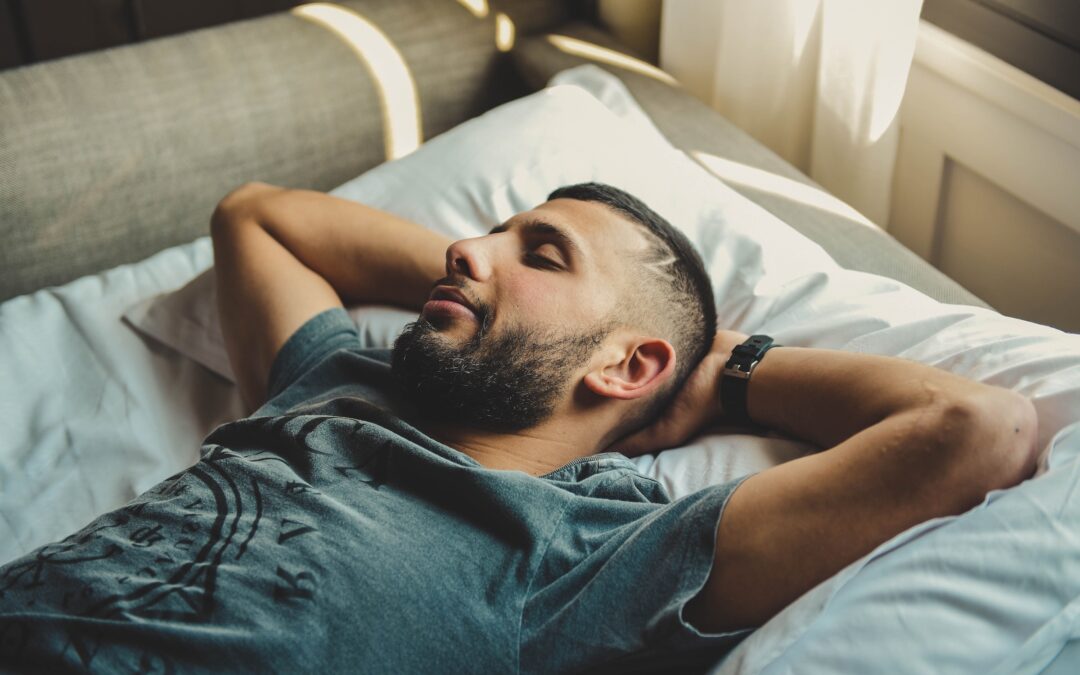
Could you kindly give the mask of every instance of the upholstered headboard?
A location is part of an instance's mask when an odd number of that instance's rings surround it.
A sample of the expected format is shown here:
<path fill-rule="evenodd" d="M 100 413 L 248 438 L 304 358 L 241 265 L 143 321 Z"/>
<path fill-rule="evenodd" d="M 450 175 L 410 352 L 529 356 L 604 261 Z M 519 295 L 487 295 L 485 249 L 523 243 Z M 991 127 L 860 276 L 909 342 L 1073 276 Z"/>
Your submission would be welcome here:
<path fill-rule="evenodd" d="M 421 137 L 428 138 L 527 90 L 495 40 L 546 29 L 567 19 L 572 3 L 549 0 L 495 0 L 485 3 L 439 0 L 354 0 L 294 11 L 2 72 L 0 81 L 0 300 L 149 255 L 205 233 L 212 208 L 225 191 L 242 182 L 256 179 L 296 187 L 328 189 L 387 159 L 383 105 L 390 105 L 399 123 L 397 151 L 410 147 L 409 99 L 418 101 Z"/>

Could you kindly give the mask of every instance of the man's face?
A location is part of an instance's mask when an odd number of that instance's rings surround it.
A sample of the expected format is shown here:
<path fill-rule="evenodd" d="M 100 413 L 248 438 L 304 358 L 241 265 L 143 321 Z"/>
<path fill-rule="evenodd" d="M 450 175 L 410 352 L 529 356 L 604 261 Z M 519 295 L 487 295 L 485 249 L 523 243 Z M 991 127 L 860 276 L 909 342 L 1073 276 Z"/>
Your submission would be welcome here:
<path fill-rule="evenodd" d="M 617 322 L 616 310 L 628 291 L 627 259 L 647 244 L 634 223 L 601 204 L 560 198 L 514 217 L 485 236 L 456 242 L 447 249 L 447 276 L 438 282 L 420 316 L 394 343 L 393 372 L 409 398 L 426 418 L 455 425 L 505 432 L 530 428 L 548 418 L 561 400 L 589 369 L 589 360 Z"/>

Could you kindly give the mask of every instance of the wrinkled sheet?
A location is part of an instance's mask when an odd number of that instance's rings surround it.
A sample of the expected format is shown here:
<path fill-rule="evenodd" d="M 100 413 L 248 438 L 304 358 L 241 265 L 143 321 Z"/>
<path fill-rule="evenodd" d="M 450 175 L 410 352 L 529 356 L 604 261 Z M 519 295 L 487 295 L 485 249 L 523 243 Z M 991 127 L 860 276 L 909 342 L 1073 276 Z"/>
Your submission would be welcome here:
<path fill-rule="evenodd" d="M 120 506 L 169 475 L 196 462 L 201 439 L 216 425 L 241 414 L 241 405 L 234 386 L 195 363 L 137 334 L 122 322 L 121 314 L 138 299 L 182 285 L 210 257 L 210 243 L 204 239 L 195 244 L 169 249 L 137 264 L 124 266 L 59 287 L 22 296 L 0 304 L 0 418 L 4 419 L 0 442 L 0 561 L 8 560 L 77 530 L 98 514 Z"/>

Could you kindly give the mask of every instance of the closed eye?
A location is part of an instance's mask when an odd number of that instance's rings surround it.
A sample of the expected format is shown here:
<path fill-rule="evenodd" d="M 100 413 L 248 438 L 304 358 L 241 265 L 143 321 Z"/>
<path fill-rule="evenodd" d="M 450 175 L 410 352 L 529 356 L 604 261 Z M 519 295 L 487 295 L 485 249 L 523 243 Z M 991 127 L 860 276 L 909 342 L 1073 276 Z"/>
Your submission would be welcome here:
<path fill-rule="evenodd" d="M 536 245 L 529 246 L 525 256 L 526 262 L 531 265 L 542 268 L 557 270 L 566 268 L 561 262 L 562 254 L 558 246 L 549 242 L 543 242 Z M 548 255 L 542 255 L 542 253 L 554 253 L 554 256 Z"/>
<path fill-rule="evenodd" d="M 529 265 L 542 268 L 555 270 L 562 269 L 562 265 L 550 259 L 533 252 L 529 252 L 525 254 L 525 260 Z"/>
<path fill-rule="evenodd" d="M 570 271 L 577 258 L 582 255 L 580 247 L 572 237 L 555 225 L 537 219 L 533 219 L 512 225 L 504 223 L 493 228 L 489 234 L 495 235 L 508 232 L 512 229 L 520 233 L 523 240 L 528 243 L 523 259 L 524 264 L 534 267 L 557 271 Z M 540 255 L 539 251 L 555 255 Z M 544 250 L 550 247 L 550 251 Z"/>

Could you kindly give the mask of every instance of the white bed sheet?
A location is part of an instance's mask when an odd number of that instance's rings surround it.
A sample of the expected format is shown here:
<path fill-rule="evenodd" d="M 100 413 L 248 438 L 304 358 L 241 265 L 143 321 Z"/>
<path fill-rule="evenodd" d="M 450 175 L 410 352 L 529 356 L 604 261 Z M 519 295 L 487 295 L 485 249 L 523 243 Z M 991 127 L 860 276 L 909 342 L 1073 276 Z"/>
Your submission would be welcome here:
<path fill-rule="evenodd" d="M 778 232 L 772 218 L 759 229 L 769 255 L 760 265 L 780 270 L 786 255 L 794 262 L 787 274 L 747 277 L 755 302 L 729 305 L 726 315 L 732 328 L 772 333 L 782 343 L 901 355 L 1033 395 L 1039 413 L 1043 476 L 991 497 L 983 506 L 959 518 L 939 519 L 904 533 L 807 594 L 747 640 L 718 667 L 719 672 L 796 672 L 802 663 L 829 664 L 850 673 L 852 665 L 917 673 L 927 657 L 936 672 L 951 672 L 947 665 L 971 663 L 943 647 L 917 655 L 889 653 L 888 645 L 911 646 L 966 630 L 955 647 L 969 653 L 975 633 L 989 672 L 1035 672 L 1075 664 L 1080 591 L 1079 490 L 1080 337 L 1007 318 L 979 308 L 942 305 L 894 281 L 844 270 L 810 255 L 818 269 L 805 273 L 804 251 L 775 252 L 767 241 L 771 232 L 789 247 L 794 231 Z M 121 314 L 140 300 L 181 286 L 210 264 L 210 243 L 205 238 L 141 262 L 0 304 L 0 410 L 6 423 L 0 442 L 0 562 L 78 529 L 99 513 L 119 505 L 197 458 L 198 441 L 217 424 L 242 412 L 234 387 L 225 379 L 121 325 Z M 643 471 L 682 477 L 667 487 L 678 495 L 724 476 L 757 470 L 805 449 L 784 439 L 708 434 L 696 446 L 639 460 Z M 919 603 L 902 602 L 906 587 L 897 584 L 920 573 L 932 573 L 947 581 L 968 584 L 939 590 L 957 603 L 957 611 L 920 614 Z M 593 73 L 583 80 L 596 96 L 630 116 L 639 114 L 614 84 Z M 702 467 L 702 455 L 718 458 L 722 466 Z M 867 626 L 891 633 L 867 636 Z M 1026 593 L 1008 593 L 1011 581 Z M 879 612 L 869 622 L 867 608 Z"/>
<path fill-rule="evenodd" d="M 209 241 L 169 249 L 135 265 L 127 265 L 53 289 L 22 296 L 0 305 L 0 417 L 5 421 L 0 440 L 0 560 L 5 561 L 82 527 L 97 514 L 117 507 L 198 458 L 199 441 L 209 428 L 241 413 L 235 387 L 195 363 L 145 339 L 121 323 L 121 314 L 133 303 L 150 294 L 176 288 L 205 265 L 210 252 Z"/>

